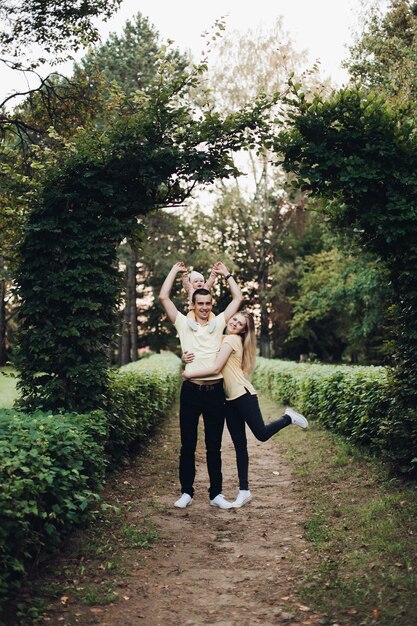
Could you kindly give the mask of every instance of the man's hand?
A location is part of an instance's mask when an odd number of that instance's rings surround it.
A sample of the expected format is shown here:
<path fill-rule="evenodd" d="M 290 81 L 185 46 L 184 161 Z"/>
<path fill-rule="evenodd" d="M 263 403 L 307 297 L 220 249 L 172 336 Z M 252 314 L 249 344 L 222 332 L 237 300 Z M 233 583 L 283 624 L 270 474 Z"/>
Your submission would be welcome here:
<path fill-rule="evenodd" d="M 168 274 L 160 290 L 159 297 L 161 303 L 170 321 L 174 324 L 178 313 L 177 309 L 171 298 L 171 292 L 175 282 L 178 272 L 184 273 L 188 271 L 183 261 L 181 261 L 174 264 Z"/>
<path fill-rule="evenodd" d="M 196 354 L 190 351 L 186 351 L 182 354 L 181 358 L 182 362 L 187 363 L 191 363 L 194 359 Z"/>
<path fill-rule="evenodd" d="M 188 272 L 187 268 L 182 260 L 179 262 L 175 263 L 172 268 L 172 270 L 176 270 L 176 273 L 181 272 L 181 273 Z"/>
<path fill-rule="evenodd" d="M 230 273 L 224 263 L 219 261 L 220 262 L 215 263 L 212 269 L 216 274 L 220 274 L 224 276 L 228 275 Z"/>

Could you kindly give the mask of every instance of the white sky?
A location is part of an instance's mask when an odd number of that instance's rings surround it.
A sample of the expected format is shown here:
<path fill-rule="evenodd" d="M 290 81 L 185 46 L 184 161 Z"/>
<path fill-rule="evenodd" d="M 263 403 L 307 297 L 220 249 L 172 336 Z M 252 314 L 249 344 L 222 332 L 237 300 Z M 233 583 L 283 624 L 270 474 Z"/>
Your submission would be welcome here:
<path fill-rule="evenodd" d="M 320 59 L 323 78 L 330 76 L 334 84 L 340 85 L 347 81 L 347 73 L 340 67 L 341 62 L 347 55 L 347 46 L 352 40 L 352 32 L 358 29 L 361 7 L 371 0 L 254 0 L 250 2 L 245 0 L 124 0 L 117 14 L 100 28 L 104 41 L 109 32 L 120 32 L 126 20 L 132 17 L 139 11 L 150 19 L 160 33 L 162 39 L 172 38 L 181 50 L 190 49 L 197 61 L 203 48 L 202 33 L 210 28 L 216 19 L 225 15 L 227 30 L 237 30 L 244 32 L 261 24 L 267 25 L 282 15 L 284 20 L 284 27 L 289 33 L 297 50 L 308 50 L 311 62 Z M 25 88 L 25 81 L 15 72 L 11 72 L 0 66 L 0 99 L 13 91 Z M 64 73 L 70 73 L 72 63 L 58 69 Z"/>

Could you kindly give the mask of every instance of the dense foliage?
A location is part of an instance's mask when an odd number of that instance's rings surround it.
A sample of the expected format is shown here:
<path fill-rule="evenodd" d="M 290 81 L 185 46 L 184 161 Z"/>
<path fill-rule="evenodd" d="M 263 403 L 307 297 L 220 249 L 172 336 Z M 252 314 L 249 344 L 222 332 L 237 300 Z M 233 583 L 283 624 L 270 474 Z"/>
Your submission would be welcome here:
<path fill-rule="evenodd" d="M 294 94 L 289 103 L 294 107 L 290 116 L 292 128 L 278 136 L 275 146 L 277 151 L 283 154 L 283 165 L 289 171 L 294 171 L 305 188 L 326 199 L 325 210 L 332 223 L 341 229 L 358 234 L 368 250 L 378 255 L 386 267 L 395 298 L 396 326 L 395 371 L 392 390 L 395 399 L 390 410 L 392 420 L 386 432 L 387 442 L 391 441 L 394 457 L 399 458 L 404 448 L 404 463 L 410 462 L 409 449 L 417 451 L 417 390 L 415 384 L 415 373 L 417 365 L 417 292 L 414 278 L 417 262 L 417 172 L 416 127 L 414 118 L 403 114 L 401 107 L 392 107 L 383 97 L 359 89 L 341 90 L 326 101 L 317 96 L 309 101 L 295 87 Z"/>
<path fill-rule="evenodd" d="M 88 415 L 57 415 L 44 413 L 25 414 L 10 410 L 0 410 L 0 531 L 1 561 L 0 592 L 2 596 L 19 581 L 25 569 L 25 563 L 34 563 L 42 552 L 54 550 L 71 527 L 87 519 L 87 507 L 97 496 L 104 474 L 104 463 L 103 448 L 107 430 L 104 414 L 96 412 Z"/>
<path fill-rule="evenodd" d="M 389 370 L 383 367 L 367 366 L 341 366 L 310 364 L 297 364 L 290 362 L 275 360 L 268 360 L 260 358 L 253 376 L 253 381 L 256 387 L 269 395 L 278 402 L 291 405 L 310 419 L 315 420 L 330 430 L 340 433 L 353 443 L 367 446 L 372 450 L 387 454 L 397 465 L 402 466 L 405 456 L 411 463 L 414 452 L 410 444 L 399 458 L 395 458 L 386 447 L 385 431 L 389 423 L 387 414 L 390 403 L 390 393 Z"/>
<path fill-rule="evenodd" d="M 129 451 L 132 445 L 139 446 L 143 445 L 147 440 L 160 420 L 167 412 L 174 402 L 177 393 L 180 377 L 180 360 L 172 354 L 163 354 L 140 359 L 110 373 L 108 396 L 110 407 L 107 413 L 108 417 L 109 438 L 106 447 L 106 453 L 112 465 L 120 463 Z"/>
<path fill-rule="evenodd" d="M 306 354 L 323 362 L 342 361 L 353 363 L 380 363 L 390 360 L 389 323 L 387 305 L 392 298 L 392 292 L 387 275 L 374 257 L 352 247 L 351 251 L 341 248 L 331 248 L 305 258 L 301 276 L 298 282 L 298 292 L 293 301 L 292 317 L 289 324 L 291 330 L 288 341 L 307 347 Z"/>
<path fill-rule="evenodd" d="M 20 54 L 28 54 L 36 44 L 46 53 L 60 54 L 69 49 L 75 50 L 88 41 L 92 43 L 98 40 L 99 34 L 94 19 L 100 15 L 104 19 L 109 18 L 120 5 L 121 0 L 68 0 L 64 3 L 60 0 L 32 0 L 20 1 L 0 0 L 0 15 L 2 26 L 0 33 L 0 44 L 2 55 L 9 54 L 15 58 Z"/>
<path fill-rule="evenodd" d="M 133 445 L 143 446 L 149 439 L 158 423 L 167 413 L 174 402 L 179 382 L 180 361 L 174 354 L 152 356 L 126 369 L 110 372 L 108 393 L 109 401 L 106 411 L 94 411 L 88 414 L 59 414 L 44 412 L 24 413 L 9 409 L 0 409 L 0 595 L 2 599 L 19 587 L 24 576 L 59 545 L 73 527 L 87 521 L 91 512 L 91 504 L 97 500 L 106 468 L 119 466 Z"/>
<path fill-rule="evenodd" d="M 116 248 L 118 243 L 135 232 L 138 217 L 162 206 L 180 204 L 191 192 L 197 183 L 210 183 L 217 177 L 225 177 L 237 173 L 229 154 L 243 145 L 246 135 L 257 129 L 265 102 L 264 98 L 238 113 L 223 118 L 209 110 L 202 111 L 199 118 L 187 99 L 188 90 L 198 79 L 201 68 L 170 77 L 170 61 L 161 60 L 159 76 L 148 94 L 135 94 L 130 98 L 123 98 L 111 124 L 102 130 L 81 131 L 62 154 L 61 162 L 47 169 L 39 192 L 34 201 L 21 251 L 22 260 L 18 275 L 20 306 L 20 341 L 16 364 L 21 376 L 21 386 L 24 405 L 30 408 L 63 408 L 82 412 L 103 406 L 109 347 L 115 326 L 116 305 L 119 294 Z"/>
<path fill-rule="evenodd" d="M 350 49 L 350 55 L 345 64 L 354 80 L 363 86 L 383 92 L 388 98 L 399 101 L 403 104 L 410 103 L 413 107 L 417 94 L 417 3 L 413 0 L 390 0 L 382 10 L 375 3 L 369 7 L 362 32 Z"/>

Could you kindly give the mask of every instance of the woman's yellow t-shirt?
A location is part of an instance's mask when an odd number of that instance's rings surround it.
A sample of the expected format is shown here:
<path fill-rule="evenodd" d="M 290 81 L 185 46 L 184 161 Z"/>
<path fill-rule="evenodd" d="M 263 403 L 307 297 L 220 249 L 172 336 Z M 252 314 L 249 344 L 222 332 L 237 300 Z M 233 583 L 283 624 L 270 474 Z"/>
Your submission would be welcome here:
<path fill-rule="evenodd" d="M 226 398 L 226 400 L 233 400 L 247 393 L 248 390 L 251 395 L 256 395 L 256 391 L 251 383 L 246 377 L 242 369 L 243 349 L 243 345 L 241 337 L 237 335 L 224 335 L 221 343 L 226 343 L 232 348 L 232 352 L 222 371 L 224 381 L 223 381 Z"/>

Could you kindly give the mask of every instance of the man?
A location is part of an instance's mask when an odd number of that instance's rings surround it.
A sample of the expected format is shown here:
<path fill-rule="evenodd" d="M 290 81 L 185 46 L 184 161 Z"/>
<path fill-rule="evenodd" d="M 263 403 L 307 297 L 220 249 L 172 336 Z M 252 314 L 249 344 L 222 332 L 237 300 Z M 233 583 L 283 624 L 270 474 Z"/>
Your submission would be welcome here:
<path fill-rule="evenodd" d="M 180 398 L 180 420 L 181 442 L 179 473 L 182 495 L 174 504 L 177 508 L 184 508 L 192 503 L 194 493 L 195 465 L 195 453 L 197 442 L 199 416 L 203 416 L 204 424 L 207 467 L 210 480 L 209 496 L 211 505 L 224 509 L 231 508 L 231 503 L 226 500 L 222 494 L 221 451 L 221 442 L 225 418 L 225 398 L 221 374 L 201 379 L 191 379 L 183 382 Z M 220 345 L 223 332 L 229 318 L 237 312 L 243 299 L 239 288 L 233 277 L 222 262 L 216 263 L 213 268 L 216 273 L 224 276 L 230 288 L 232 300 L 224 311 L 215 317 L 215 325 L 209 323 L 209 317 L 212 310 L 212 297 L 207 289 L 197 289 L 192 295 L 196 325 L 194 330 L 187 323 L 187 317 L 178 311 L 170 296 L 178 272 L 188 272 L 184 262 L 178 262 L 171 269 L 161 288 L 159 297 L 169 319 L 177 330 L 183 352 L 194 352 L 194 360 L 186 365 L 187 371 L 197 370 L 211 366 L 214 362 Z"/>

